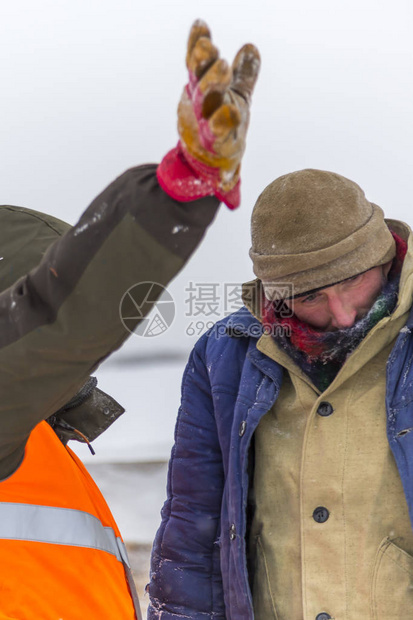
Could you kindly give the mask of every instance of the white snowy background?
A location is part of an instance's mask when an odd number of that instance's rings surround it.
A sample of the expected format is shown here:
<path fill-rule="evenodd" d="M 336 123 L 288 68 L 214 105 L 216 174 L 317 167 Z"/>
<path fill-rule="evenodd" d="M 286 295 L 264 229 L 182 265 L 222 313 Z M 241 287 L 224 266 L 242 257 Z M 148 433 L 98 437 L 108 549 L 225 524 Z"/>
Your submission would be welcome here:
<path fill-rule="evenodd" d="M 389 217 L 412 221 L 413 111 L 413 71 L 412 3 L 408 0 L 287 0 L 257 0 L 250 2 L 211 0 L 115 0 L 0 0 L 0 139 L 1 202 L 49 212 L 73 224 L 87 205 L 102 188 L 129 166 L 159 160 L 177 141 L 176 108 L 186 77 L 184 60 L 187 35 L 192 21 L 200 16 L 207 21 L 222 55 L 231 60 L 242 43 L 255 42 L 262 54 L 262 70 L 254 96 L 248 145 L 242 171 L 242 206 L 235 213 L 223 208 L 195 256 L 169 288 L 176 302 L 176 320 L 167 332 L 156 338 L 132 337 L 124 348 L 103 365 L 99 373 L 100 388 L 107 390 L 125 406 L 128 412 L 94 445 L 98 455 L 92 459 L 84 445 L 77 449 L 101 485 L 128 541 L 150 542 L 158 524 L 159 511 L 165 492 L 165 464 L 172 444 L 174 423 L 179 401 L 181 375 L 195 336 L 190 337 L 191 320 L 187 289 L 191 282 L 217 284 L 218 315 L 199 316 L 197 331 L 224 312 L 223 284 L 240 283 L 253 277 L 249 257 L 249 220 L 254 201 L 264 186 L 281 174 L 307 167 L 331 170 L 353 179 L 364 188 L 369 199 L 382 206 Z"/>

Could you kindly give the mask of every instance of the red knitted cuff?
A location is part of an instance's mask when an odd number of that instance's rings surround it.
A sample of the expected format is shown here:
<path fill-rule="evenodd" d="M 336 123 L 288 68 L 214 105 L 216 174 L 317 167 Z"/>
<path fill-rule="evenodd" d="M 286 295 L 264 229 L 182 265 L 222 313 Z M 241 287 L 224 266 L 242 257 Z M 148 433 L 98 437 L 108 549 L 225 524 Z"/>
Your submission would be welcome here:
<path fill-rule="evenodd" d="M 160 185 L 165 192 L 173 198 L 179 201 L 184 202 L 192 201 L 210 195 L 214 195 L 231 209 L 234 209 L 240 205 L 240 181 L 238 181 L 234 188 L 228 192 L 222 192 L 219 188 L 220 177 L 218 168 L 210 167 L 200 162 L 182 150 L 180 143 L 176 147 L 168 152 L 163 159 L 157 169 L 157 177 Z"/>

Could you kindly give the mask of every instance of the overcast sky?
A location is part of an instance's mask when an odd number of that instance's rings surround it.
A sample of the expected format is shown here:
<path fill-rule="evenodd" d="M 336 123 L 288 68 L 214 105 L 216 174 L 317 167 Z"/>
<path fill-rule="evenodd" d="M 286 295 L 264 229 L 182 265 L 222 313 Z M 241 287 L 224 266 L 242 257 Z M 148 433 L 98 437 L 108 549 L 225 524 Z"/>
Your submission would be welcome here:
<path fill-rule="evenodd" d="M 412 7 L 410 0 L 310 0 L 257 0 L 253 2 L 177 0 L 16 0 L 12 3 L 1 0 L 0 23 L 1 92 L 0 103 L 0 136 L 1 202 L 47 211 L 73 224 L 92 198 L 113 178 L 132 165 L 160 159 L 176 142 L 176 106 L 187 75 L 184 63 L 187 34 L 195 17 L 207 20 L 222 55 L 231 61 L 241 44 L 252 40 L 262 54 L 262 71 L 254 96 L 249 137 L 242 173 L 242 206 L 234 213 L 223 208 L 199 251 L 171 289 L 179 298 L 188 280 L 242 281 L 252 276 L 249 258 L 249 217 L 256 198 L 265 185 L 281 174 L 306 167 L 334 170 L 360 183 L 369 198 L 385 208 L 386 215 L 411 221 L 413 148 Z"/>

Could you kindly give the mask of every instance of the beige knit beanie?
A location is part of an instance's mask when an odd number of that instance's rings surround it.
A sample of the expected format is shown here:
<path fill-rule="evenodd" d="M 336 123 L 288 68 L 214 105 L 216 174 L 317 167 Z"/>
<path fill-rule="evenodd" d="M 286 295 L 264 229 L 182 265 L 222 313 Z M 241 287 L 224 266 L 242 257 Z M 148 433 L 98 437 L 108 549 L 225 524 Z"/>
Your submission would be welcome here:
<path fill-rule="evenodd" d="M 389 261 L 395 256 L 395 242 L 385 222 L 382 209 L 367 200 L 361 188 L 355 183 L 335 173 L 311 169 L 307 169 L 282 176 L 267 186 L 259 197 L 253 210 L 251 223 L 252 245 L 250 251 L 254 272 L 263 283 L 266 296 L 273 300 L 289 296 L 288 291 L 294 295 L 331 285 Z"/>

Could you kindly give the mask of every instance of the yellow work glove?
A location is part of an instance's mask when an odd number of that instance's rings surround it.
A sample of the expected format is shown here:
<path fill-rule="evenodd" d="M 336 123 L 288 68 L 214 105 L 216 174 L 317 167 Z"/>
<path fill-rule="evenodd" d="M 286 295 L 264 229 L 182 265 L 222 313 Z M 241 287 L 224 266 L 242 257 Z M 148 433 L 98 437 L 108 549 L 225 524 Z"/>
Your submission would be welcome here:
<path fill-rule="evenodd" d="M 260 58 L 258 51 L 252 44 L 246 44 L 238 52 L 231 67 L 219 56 L 219 52 L 212 42 L 208 26 L 200 19 L 193 24 L 189 35 L 186 62 L 189 73 L 189 81 L 184 89 L 178 108 L 178 129 L 180 140 L 177 147 L 167 154 L 158 168 L 158 179 L 164 190 L 177 200 L 188 201 L 214 194 L 231 208 L 238 207 L 240 200 L 240 166 L 245 147 L 249 118 L 250 99 L 259 72 Z"/>

